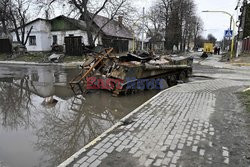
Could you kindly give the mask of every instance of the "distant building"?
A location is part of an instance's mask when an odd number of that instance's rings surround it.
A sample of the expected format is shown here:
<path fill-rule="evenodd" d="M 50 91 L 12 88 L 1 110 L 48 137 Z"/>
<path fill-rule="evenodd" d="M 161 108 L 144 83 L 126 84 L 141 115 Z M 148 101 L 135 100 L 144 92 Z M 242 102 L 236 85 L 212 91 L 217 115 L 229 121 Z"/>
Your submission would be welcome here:
<path fill-rule="evenodd" d="M 63 16 L 59 16 L 51 20 L 47 20 L 39 18 L 34 20 L 30 22 L 25 25 L 26 33 L 32 28 L 28 41 L 26 45 L 28 51 L 51 51 L 53 44 L 61 45 L 65 47 L 65 37 L 77 37 L 81 38 L 82 45 L 89 45 L 87 36 L 86 25 L 85 21 L 74 19 Z M 104 28 L 103 25 L 107 22 L 108 18 L 100 16 L 96 16 L 95 21 L 95 26 L 92 31 L 94 37 L 96 32 L 102 27 L 102 30 L 99 36 L 95 42 L 95 45 L 102 45 L 105 47 L 113 47 L 116 52 L 122 52 L 131 50 L 133 43 L 133 36 L 129 29 L 125 27 L 122 23 L 122 17 L 117 21 L 111 20 Z M 17 41 L 16 37 L 15 32 L 12 31 L 13 41 Z"/>
<path fill-rule="evenodd" d="M 159 33 L 158 33 L 153 36 L 146 39 L 145 41 L 147 48 L 148 49 L 156 51 L 163 51 L 164 49 L 164 45 L 165 39 L 163 35 Z"/>
<path fill-rule="evenodd" d="M 94 19 L 94 21 L 98 28 L 104 27 L 102 29 L 102 38 L 103 46 L 106 47 L 113 47 L 116 52 L 126 52 L 133 49 L 133 34 L 123 23 L 123 17 L 119 16 L 118 21 L 114 20 L 112 20 L 109 22 L 109 19 L 105 17 L 97 15 Z M 108 22 L 108 24 L 105 27 L 104 25 Z"/>

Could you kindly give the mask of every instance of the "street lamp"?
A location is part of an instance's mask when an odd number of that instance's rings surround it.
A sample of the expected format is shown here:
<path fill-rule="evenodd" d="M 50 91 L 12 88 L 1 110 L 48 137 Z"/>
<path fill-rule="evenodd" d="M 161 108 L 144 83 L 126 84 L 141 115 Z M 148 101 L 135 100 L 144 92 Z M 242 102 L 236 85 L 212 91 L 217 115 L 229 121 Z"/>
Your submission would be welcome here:
<path fill-rule="evenodd" d="M 234 47 L 234 43 L 235 35 L 236 23 L 234 19 L 233 15 L 225 11 L 213 11 L 205 10 L 207 11 L 203 11 L 201 12 L 210 13 L 222 13 L 227 15 L 230 16 L 232 22 L 230 23 L 234 22 L 233 23 L 233 32 L 232 36 L 231 49 L 231 61 L 233 57 Z M 231 29 L 231 24 L 230 25 L 230 31 Z"/>

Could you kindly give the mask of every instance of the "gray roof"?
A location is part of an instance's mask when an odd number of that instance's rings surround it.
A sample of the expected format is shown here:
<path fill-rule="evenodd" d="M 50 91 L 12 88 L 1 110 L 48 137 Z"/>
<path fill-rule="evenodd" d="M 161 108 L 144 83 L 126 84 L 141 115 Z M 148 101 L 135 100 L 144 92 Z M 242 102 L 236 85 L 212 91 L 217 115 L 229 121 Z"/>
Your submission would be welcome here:
<path fill-rule="evenodd" d="M 38 18 L 36 19 L 31 21 L 25 24 L 25 26 L 27 26 L 37 21 L 41 21 L 39 20 L 44 21 L 48 21 L 48 20 L 40 18 Z M 17 28 L 20 29 L 22 27 L 20 26 Z M 14 31 L 13 29 L 12 32 Z"/>
<path fill-rule="evenodd" d="M 124 25 L 120 25 L 118 21 L 112 20 L 103 28 L 102 27 L 102 31 L 105 35 L 114 37 L 130 39 L 133 39 L 133 35 L 131 31 L 126 27 Z M 97 15 L 94 19 L 95 24 L 100 28 L 110 19 L 99 15 Z"/>

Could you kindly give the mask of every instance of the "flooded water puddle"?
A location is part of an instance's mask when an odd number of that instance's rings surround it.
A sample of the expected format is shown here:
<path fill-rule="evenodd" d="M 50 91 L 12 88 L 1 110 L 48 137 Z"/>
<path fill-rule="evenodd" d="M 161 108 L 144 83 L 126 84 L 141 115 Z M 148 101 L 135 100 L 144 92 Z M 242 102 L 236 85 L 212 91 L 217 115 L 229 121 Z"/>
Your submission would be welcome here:
<path fill-rule="evenodd" d="M 61 67 L 47 66 L 31 67 L 33 66 L 15 66 L 1 65 L 0 70 L 0 167 L 1 163 L 11 167 L 25 167 L 54 166 L 58 165 L 99 135 L 113 125 L 122 118 L 139 106 L 156 94 L 158 92 L 152 91 L 146 91 L 134 95 L 122 97 L 112 97 L 109 92 L 98 91 L 89 94 L 84 97 L 79 96 L 75 97 L 69 88 L 67 83 L 78 73 L 78 69 L 66 69 Z M 43 105 L 45 98 L 52 96 L 59 102 L 57 104 L 48 106 Z"/>

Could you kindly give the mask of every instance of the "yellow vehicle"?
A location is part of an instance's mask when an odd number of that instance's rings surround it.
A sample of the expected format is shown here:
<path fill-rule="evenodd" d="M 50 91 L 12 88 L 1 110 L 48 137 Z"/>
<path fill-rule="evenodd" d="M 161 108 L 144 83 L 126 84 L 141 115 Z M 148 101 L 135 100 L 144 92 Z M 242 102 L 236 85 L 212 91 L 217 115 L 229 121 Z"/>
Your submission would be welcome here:
<path fill-rule="evenodd" d="M 204 47 L 203 52 L 208 53 L 209 53 L 213 54 L 214 50 L 214 46 L 213 43 L 204 43 Z"/>

